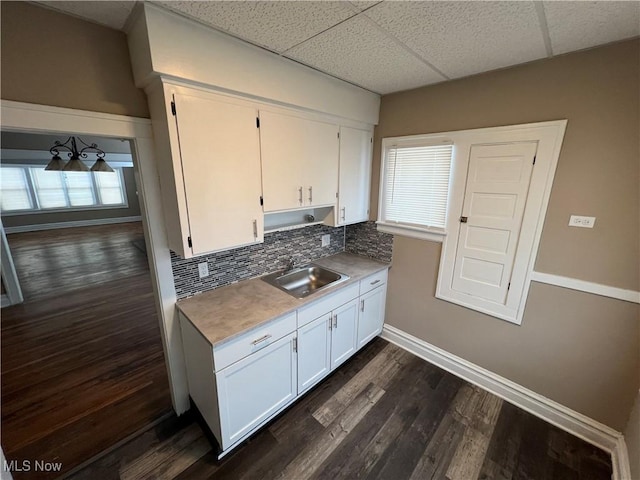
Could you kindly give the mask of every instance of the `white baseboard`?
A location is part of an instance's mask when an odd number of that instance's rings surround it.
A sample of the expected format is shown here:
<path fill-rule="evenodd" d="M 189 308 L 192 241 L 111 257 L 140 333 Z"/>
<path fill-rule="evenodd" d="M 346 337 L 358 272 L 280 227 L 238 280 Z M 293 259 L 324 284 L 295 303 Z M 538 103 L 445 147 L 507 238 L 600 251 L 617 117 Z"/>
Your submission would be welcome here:
<path fill-rule="evenodd" d="M 610 453 L 612 457 L 614 480 L 631 480 L 628 456 L 623 434 L 609 427 L 494 373 L 426 342 L 390 325 L 385 324 L 381 336 L 388 341 L 441 368 L 463 379 L 484 389 L 526 411 Z"/>
<path fill-rule="evenodd" d="M 131 216 L 127 217 L 120 217 L 112 218 L 94 219 L 78 221 L 59 222 L 33 225 L 29 225 L 10 227 L 5 227 L 5 232 L 8 234 L 57 229 L 66 228 L 88 226 L 125 223 L 141 221 L 141 216 Z"/>
<path fill-rule="evenodd" d="M 640 292 L 638 291 L 624 289 L 573 278 L 539 272 L 532 272 L 531 276 L 531 280 L 536 282 L 548 284 L 570 289 L 608 297 L 634 303 L 640 303 Z"/>

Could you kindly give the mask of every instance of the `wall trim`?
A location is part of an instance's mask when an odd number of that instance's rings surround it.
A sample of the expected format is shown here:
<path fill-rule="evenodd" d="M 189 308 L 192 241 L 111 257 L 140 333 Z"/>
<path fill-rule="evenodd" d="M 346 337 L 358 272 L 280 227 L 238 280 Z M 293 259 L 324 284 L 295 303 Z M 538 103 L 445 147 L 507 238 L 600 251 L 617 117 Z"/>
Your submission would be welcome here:
<path fill-rule="evenodd" d="M 612 457 L 613 480 L 631 480 L 628 454 L 623 434 L 607 426 L 492 372 L 439 348 L 390 325 L 385 323 L 381 337 L 419 357 L 461 378 L 484 389 L 526 411 L 610 453 Z"/>
<path fill-rule="evenodd" d="M 634 303 L 640 303 L 640 291 L 636 291 L 619 288 L 597 283 L 551 274 L 539 272 L 532 272 L 531 280 L 538 282 L 598 295 L 617 299 Z"/>
<path fill-rule="evenodd" d="M 7 227 L 5 229 L 7 234 L 49 230 L 55 229 L 76 227 L 100 225 L 124 223 L 141 221 L 142 217 L 140 216 L 130 216 L 126 217 L 120 217 L 82 220 L 76 221 L 58 222 L 46 223 L 42 224 Z"/>

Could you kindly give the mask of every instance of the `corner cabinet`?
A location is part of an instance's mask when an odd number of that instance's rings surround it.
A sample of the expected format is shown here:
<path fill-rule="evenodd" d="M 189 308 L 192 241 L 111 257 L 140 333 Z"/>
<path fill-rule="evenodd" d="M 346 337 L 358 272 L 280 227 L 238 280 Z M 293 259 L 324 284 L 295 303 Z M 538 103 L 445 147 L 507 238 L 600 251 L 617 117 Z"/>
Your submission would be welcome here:
<path fill-rule="evenodd" d="M 371 131 L 341 126 L 340 131 L 338 208 L 337 215 L 337 225 L 346 225 L 359 222 L 367 221 L 369 217 L 370 187 L 372 158 L 372 143 L 373 135 Z"/>
<path fill-rule="evenodd" d="M 170 248 L 184 258 L 263 241 L 263 213 L 260 200 L 262 194 L 261 186 L 260 144 L 257 108 L 246 102 L 196 89 L 161 83 L 148 92 L 157 147 L 158 163 Z"/>
<path fill-rule="evenodd" d="M 335 205 L 338 188 L 338 168 L 339 152 L 338 125 L 270 111 L 260 111 L 260 142 L 262 165 L 262 181 L 264 200 L 264 212 L 270 212 L 329 205 Z"/>

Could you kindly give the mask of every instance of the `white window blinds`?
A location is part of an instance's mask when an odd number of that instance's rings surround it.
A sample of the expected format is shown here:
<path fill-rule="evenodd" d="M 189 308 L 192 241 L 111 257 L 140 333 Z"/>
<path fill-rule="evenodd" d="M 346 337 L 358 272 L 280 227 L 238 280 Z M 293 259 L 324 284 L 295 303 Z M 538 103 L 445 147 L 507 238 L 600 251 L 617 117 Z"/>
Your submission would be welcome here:
<path fill-rule="evenodd" d="M 393 224 L 428 230 L 444 232 L 449 186 L 449 181 L 453 144 L 440 145 L 406 146 L 393 145 L 386 150 L 384 166 L 382 173 L 382 195 L 380 223 Z"/>
<path fill-rule="evenodd" d="M 33 205 L 25 170 L 20 168 L 3 167 L 0 172 L 1 186 L 0 195 L 2 211 L 16 211 L 33 209 Z"/>
<path fill-rule="evenodd" d="M 123 174 L 120 168 L 113 172 L 79 172 L 47 171 L 41 166 L 8 166 L 3 165 L 0 169 L 1 181 L 0 189 L 1 209 L 3 213 L 24 213 L 51 210 L 98 208 L 113 208 L 127 205 L 127 199 Z"/>

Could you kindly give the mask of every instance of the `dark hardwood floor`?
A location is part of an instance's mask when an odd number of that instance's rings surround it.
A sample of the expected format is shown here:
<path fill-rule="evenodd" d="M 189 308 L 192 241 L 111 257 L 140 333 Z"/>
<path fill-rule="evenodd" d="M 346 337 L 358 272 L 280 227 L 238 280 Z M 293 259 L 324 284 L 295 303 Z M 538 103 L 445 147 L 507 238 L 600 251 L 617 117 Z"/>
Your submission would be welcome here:
<path fill-rule="evenodd" d="M 144 241 L 141 223 L 74 228 L 7 235 L 25 299 L 24 304 L 3 308 L 1 314 L 1 382 L 2 420 L 1 443 L 7 460 L 30 461 L 31 472 L 13 472 L 15 479 L 56 478 L 60 473 L 33 472 L 34 461 L 62 462 L 62 472 L 68 471 L 170 411 L 171 405 L 167 377 L 146 255 L 132 242 Z"/>
<path fill-rule="evenodd" d="M 227 457 L 218 462 L 214 451 L 199 425 L 192 416 L 172 417 L 136 437 L 70 477 L 75 480 L 106 479 L 178 479 L 183 480 L 220 479 L 349 479 L 362 478 L 392 480 L 412 479 L 416 480 L 435 479 L 464 480 L 513 479 L 539 480 L 610 479 L 612 471 L 610 455 L 577 438 L 422 360 L 381 339 L 376 339 L 319 385 Z"/>

